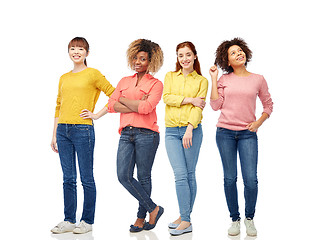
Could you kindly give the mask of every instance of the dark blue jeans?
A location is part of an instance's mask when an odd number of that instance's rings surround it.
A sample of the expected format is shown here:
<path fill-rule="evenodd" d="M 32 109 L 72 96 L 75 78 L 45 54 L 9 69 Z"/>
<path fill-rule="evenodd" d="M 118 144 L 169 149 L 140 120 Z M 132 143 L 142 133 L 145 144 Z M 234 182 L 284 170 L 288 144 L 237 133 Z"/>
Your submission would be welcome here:
<path fill-rule="evenodd" d="M 159 143 L 159 133 L 153 131 L 148 129 L 129 127 L 125 127 L 121 133 L 117 156 L 117 173 L 119 182 L 139 201 L 139 207 L 137 215 L 138 218 L 145 218 L 147 212 L 151 212 L 158 206 L 152 201 L 151 196 L 152 185 L 151 180 L 151 172 L 155 156 Z M 135 164 L 137 168 L 137 181 L 133 176 Z"/>
<path fill-rule="evenodd" d="M 65 219 L 63 220 L 75 223 L 76 221 L 77 197 L 77 186 L 76 155 L 77 155 L 81 181 L 84 191 L 84 200 L 82 218 L 86 223 L 93 224 L 94 220 L 96 197 L 96 189 L 93 174 L 93 155 L 95 140 L 94 128 L 90 125 L 72 124 L 58 124 L 57 131 L 57 143 L 63 174 L 64 209 Z"/>
<path fill-rule="evenodd" d="M 238 131 L 234 131 L 223 128 L 217 128 L 216 139 L 217 145 L 221 156 L 224 173 L 224 187 L 228 208 L 233 221 L 240 219 L 239 207 L 238 206 L 237 181 L 237 152 L 239 153 L 242 175 L 244 183 L 245 213 L 246 218 L 253 218 L 255 214 L 255 208 L 257 199 L 258 187 L 257 173 L 258 151 L 258 143 L 257 134 L 248 130 Z"/>

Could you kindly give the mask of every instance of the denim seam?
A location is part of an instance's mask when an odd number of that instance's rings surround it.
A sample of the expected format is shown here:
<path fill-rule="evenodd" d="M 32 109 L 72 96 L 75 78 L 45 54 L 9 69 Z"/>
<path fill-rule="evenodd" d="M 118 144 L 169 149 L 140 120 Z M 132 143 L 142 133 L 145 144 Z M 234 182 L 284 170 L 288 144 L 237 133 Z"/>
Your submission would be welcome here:
<path fill-rule="evenodd" d="M 149 212 L 152 212 L 148 210 L 152 209 L 151 208 L 148 204 L 144 199 L 142 196 L 137 190 L 134 186 L 132 182 L 133 181 L 128 181 L 128 182 L 134 190 L 139 196 L 143 201 L 143 203 L 146 203 L 141 205 Z M 128 169 L 127 174 L 128 179 L 130 179 L 130 174 L 129 170 L 133 163 L 133 157 L 129 158 L 131 159 L 130 164 Z M 144 205 L 145 205 L 147 206 L 145 207 Z"/>

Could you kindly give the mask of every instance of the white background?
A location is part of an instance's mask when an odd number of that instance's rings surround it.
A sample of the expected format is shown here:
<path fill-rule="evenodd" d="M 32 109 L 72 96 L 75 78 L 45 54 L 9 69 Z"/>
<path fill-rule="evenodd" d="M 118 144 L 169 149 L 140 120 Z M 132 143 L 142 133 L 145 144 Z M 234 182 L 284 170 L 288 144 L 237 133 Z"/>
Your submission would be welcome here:
<path fill-rule="evenodd" d="M 128 46 L 134 39 L 145 38 L 158 43 L 164 52 L 164 65 L 155 77 L 163 81 L 166 72 L 173 70 L 176 62 L 175 48 L 178 43 L 188 40 L 193 42 L 197 49 L 203 75 L 210 80 L 208 70 L 214 61 L 214 52 L 221 41 L 239 37 L 244 38 L 253 52 L 252 62 L 248 66 L 249 71 L 265 75 L 274 104 L 274 112 L 259 130 L 259 164 L 258 168 L 259 192 L 255 222 L 258 232 L 258 239 L 315 239 L 317 235 L 318 201 L 318 128 L 317 124 L 318 94 L 318 14 L 316 1 L 258 1 L 254 0 L 236 1 L 120 1 L 74 1 L 70 0 L 58 1 L 14 0 L 1 3 L 1 36 L 0 40 L 1 52 L 1 156 L 0 179 L 1 188 L 0 207 L 1 239 L 132 239 L 145 240 L 170 239 L 166 224 L 178 217 L 178 207 L 175 190 L 173 173 L 166 154 L 164 143 L 164 105 L 162 100 L 157 107 L 158 121 L 161 133 L 161 141 L 153 169 L 153 200 L 165 208 L 165 212 L 154 231 L 130 235 L 128 229 L 135 220 L 138 202 L 118 183 L 116 173 L 116 156 L 118 140 L 119 114 L 109 114 L 95 122 L 96 139 L 95 156 L 95 178 L 97 186 L 96 216 L 93 233 L 82 236 L 67 234 L 60 236 L 51 235 L 50 229 L 63 219 L 62 173 L 58 156 L 50 148 L 53 126 L 53 120 L 59 77 L 74 67 L 66 52 L 68 43 L 74 36 L 83 36 L 89 41 L 91 51 L 87 61 L 89 66 L 99 69 L 115 87 L 123 76 L 134 74 L 127 66 L 125 54 Z M 223 180 L 222 167 L 215 141 L 215 127 L 219 114 L 207 105 L 204 111 L 203 127 L 204 137 L 197 169 L 198 192 L 192 216 L 194 232 L 175 239 L 228 239 L 227 231 L 230 221 L 223 190 Z M 240 175 L 238 181 L 241 214 L 244 218 L 243 184 Z M 83 196 L 80 181 L 78 187 L 78 218 L 80 218 Z M 95 110 L 101 109 L 108 100 L 102 93 Z M 252 239 L 247 237 L 243 222 L 241 236 L 232 239 Z M 261 106 L 258 102 L 257 116 L 261 115 Z"/>

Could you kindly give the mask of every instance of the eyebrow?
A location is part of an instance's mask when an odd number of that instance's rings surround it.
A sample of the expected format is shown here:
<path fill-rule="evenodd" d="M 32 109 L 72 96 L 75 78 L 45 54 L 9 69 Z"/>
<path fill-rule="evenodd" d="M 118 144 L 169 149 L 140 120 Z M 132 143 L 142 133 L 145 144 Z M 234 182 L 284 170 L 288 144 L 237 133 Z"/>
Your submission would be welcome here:
<path fill-rule="evenodd" d="M 185 55 L 188 54 L 192 54 L 192 51 L 188 51 L 190 52 L 186 52 Z M 178 55 L 183 55 L 183 53 L 179 53 Z"/>

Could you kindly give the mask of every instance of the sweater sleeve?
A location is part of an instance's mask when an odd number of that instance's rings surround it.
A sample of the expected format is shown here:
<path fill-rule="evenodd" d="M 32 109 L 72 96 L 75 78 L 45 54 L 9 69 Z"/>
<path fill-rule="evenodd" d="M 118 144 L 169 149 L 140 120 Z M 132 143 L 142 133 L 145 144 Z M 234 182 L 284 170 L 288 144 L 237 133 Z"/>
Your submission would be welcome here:
<path fill-rule="evenodd" d="M 189 116 L 188 122 L 192 124 L 194 128 L 197 128 L 198 124 L 201 122 L 202 118 L 202 109 L 198 107 L 193 106 L 191 109 Z M 208 87 L 208 80 L 205 78 L 204 77 L 201 81 L 200 88 L 196 97 L 202 97 L 206 98 Z"/>
<path fill-rule="evenodd" d="M 114 109 L 114 105 L 119 99 L 121 95 L 121 87 L 123 79 L 121 80 L 120 81 L 110 97 L 108 103 L 108 112 L 111 113 L 116 113 L 116 111 Z"/>
<path fill-rule="evenodd" d="M 271 96 L 269 92 L 268 87 L 266 80 L 262 76 L 262 81 L 260 89 L 258 95 L 263 106 L 263 112 L 267 113 L 270 116 L 273 110 L 273 104 Z"/>
<path fill-rule="evenodd" d="M 102 75 L 97 69 L 97 71 L 95 79 L 95 84 L 96 88 L 104 92 L 106 96 L 110 97 L 114 91 L 115 89 L 105 77 L 106 76 Z M 107 103 L 106 106 L 107 108 Z"/>
<path fill-rule="evenodd" d="M 179 107 L 180 107 L 184 99 L 184 96 L 177 95 L 171 94 L 171 87 L 173 79 L 173 75 L 172 72 L 168 72 L 165 77 L 164 81 L 163 98 L 164 103 L 170 106 Z"/>
<path fill-rule="evenodd" d="M 59 116 L 61 104 L 61 88 L 62 76 L 59 81 L 58 92 L 56 103 L 55 116 L 55 118 L 58 118 Z"/>
<path fill-rule="evenodd" d="M 220 76 L 222 77 L 218 80 L 217 85 L 218 92 L 219 98 L 214 100 L 211 99 L 210 102 L 210 104 L 213 110 L 217 111 L 217 110 L 221 109 L 224 102 L 224 86 L 223 82 L 224 80 L 224 76 Z"/>
<path fill-rule="evenodd" d="M 158 81 L 154 84 L 154 85 L 150 91 L 149 96 L 147 99 L 148 100 L 142 101 L 140 102 L 138 108 L 138 113 L 141 114 L 148 114 L 152 112 L 156 107 L 160 100 L 163 92 L 163 86 L 162 82 Z"/>

